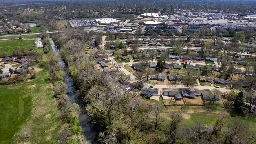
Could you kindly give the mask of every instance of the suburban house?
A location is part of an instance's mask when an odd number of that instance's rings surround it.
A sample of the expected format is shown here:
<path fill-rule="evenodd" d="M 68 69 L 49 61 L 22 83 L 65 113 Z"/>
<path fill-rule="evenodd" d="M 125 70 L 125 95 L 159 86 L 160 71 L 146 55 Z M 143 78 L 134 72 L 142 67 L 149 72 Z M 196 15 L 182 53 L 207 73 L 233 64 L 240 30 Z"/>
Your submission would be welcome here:
<path fill-rule="evenodd" d="M 170 60 L 171 59 L 174 59 L 179 60 L 181 58 L 179 56 L 171 55 L 169 55 Z"/>
<path fill-rule="evenodd" d="M 153 96 L 158 96 L 158 90 L 150 89 L 142 89 L 141 91 L 141 95 L 147 97 L 145 98 L 149 98 Z"/>
<path fill-rule="evenodd" d="M 142 69 L 140 65 L 136 64 L 132 64 L 131 68 L 132 67 L 135 71 L 141 71 Z"/>
<path fill-rule="evenodd" d="M 10 72 L 2 72 L 4 73 L 0 74 L 0 78 L 10 77 Z"/>
<path fill-rule="evenodd" d="M 206 57 L 205 60 L 208 60 L 213 62 L 217 62 L 218 59 L 216 58 Z"/>
<path fill-rule="evenodd" d="M 197 96 L 195 92 L 188 89 L 185 89 L 181 91 L 182 97 L 189 98 L 195 98 Z"/>
<path fill-rule="evenodd" d="M 158 78 L 159 81 L 164 81 L 166 76 L 165 73 L 159 73 Z"/>
<path fill-rule="evenodd" d="M 124 60 L 130 60 L 130 57 L 128 56 L 122 56 L 121 59 Z"/>
<path fill-rule="evenodd" d="M 220 100 L 219 96 L 216 95 L 208 92 L 204 90 L 201 92 L 201 97 L 203 101 L 204 104 L 206 101 L 219 101 Z"/>
<path fill-rule="evenodd" d="M 150 63 L 149 66 L 151 68 L 156 68 L 157 64 L 155 63 Z"/>
<path fill-rule="evenodd" d="M 168 74 L 168 76 L 167 77 L 169 81 L 177 81 L 181 80 L 180 76 L 179 76 L 175 74 Z"/>
<path fill-rule="evenodd" d="M 239 61 L 235 62 L 235 64 L 242 65 L 242 66 L 246 66 L 248 63 L 244 61 Z"/>
<path fill-rule="evenodd" d="M 172 64 L 166 63 L 164 65 L 164 69 L 170 69 L 172 66 Z"/>
<path fill-rule="evenodd" d="M 243 73 L 241 69 L 233 69 L 232 73 L 235 74 L 242 74 Z"/>
<path fill-rule="evenodd" d="M 182 98 L 182 97 L 179 91 L 163 91 L 162 95 L 164 99 L 164 97 L 170 97 L 174 100 L 181 100 Z"/>
<path fill-rule="evenodd" d="M 199 67 L 197 66 L 190 65 L 186 65 L 186 69 L 188 69 L 199 70 Z"/>
<path fill-rule="evenodd" d="M 223 84 L 223 85 L 227 83 L 227 81 L 222 79 L 216 78 L 214 78 L 214 83 L 217 84 Z"/>
<path fill-rule="evenodd" d="M 183 68 L 182 65 L 180 65 L 174 64 L 173 67 L 175 69 L 179 69 L 179 70 Z"/>
<path fill-rule="evenodd" d="M 256 74 L 255 72 L 251 71 L 245 71 L 243 74 L 246 76 L 255 76 Z"/>
<path fill-rule="evenodd" d="M 100 61 L 98 62 L 102 68 L 108 67 L 108 64 L 103 61 Z"/>
<path fill-rule="evenodd" d="M 158 80 L 158 76 L 156 75 L 151 75 L 150 78 L 150 80 Z"/>
<path fill-rule="evenodd" d="M 209 77 L 200 77 L 199 80 L 201 82 L 208 82 L 212 83 L 213 79 Z"/>

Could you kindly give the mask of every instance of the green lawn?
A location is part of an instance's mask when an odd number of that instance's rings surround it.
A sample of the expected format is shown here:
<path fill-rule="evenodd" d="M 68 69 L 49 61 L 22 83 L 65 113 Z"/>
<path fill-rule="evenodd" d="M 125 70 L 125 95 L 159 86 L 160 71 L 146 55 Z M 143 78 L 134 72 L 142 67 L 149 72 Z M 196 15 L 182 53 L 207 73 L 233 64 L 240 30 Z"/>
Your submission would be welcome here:
<path fill-rule="evenodd" d="M 254 59 L 242 58 L 241 61 L 252 62 L 256 62 L 256 59 Z"/>
<path fill-rule="evenodd" d="M 212 85 L 208 82 L 200 82 L 200 85 L 203 86 L 210 86 Z"/>
<path fill-rule="evenodd" d="M 210 65 L 214 64 L 214 62 L 209 60 L 206 60 L 205 63 L 206 65 Z"/>
<path fill-rule="evenodd" d="M 53 98 L 53 92 L 50 85 L 48 72 L 44 71 L 40 71 L 37 75 L 36 79 L 14 85 L 0 86 L 0 113 L 1 117 L 0 122 L 0 143 L 22 143 L 26 142 L 31 143 L 57 143 L 57 137 L 60 129 L 60 125 L 59 114 L 56 104 Z M 28 136 L 28 138 L 24 139 L 25 136 Z"/>
<path fill-rule="evenodd" d="M 215 84 L 213 85 L 218 86 L 222 88 L 223 88 L 227 85 L 219 84 Z"/>
<path fill-rule="evenodd" d="M 182 127 L 187 127 L 191 126 L 195 123 L 200 123 L 206 125 L 210 125 L 210 126 L 214 125 L 215 121 L 219 118 L 219 114 L 210 113 L 204 112 L 201 113 L 196 113 L 190 114 L 190 118 L 186 120 L 183 120 L 181 124 Z"/>
<path fill-rule="evenodd" d="M 196 123 L 198 123 L 209 126 L 214 126 L 215 122 L 224 114 L 219 113 L 205 112 L 199 112 L 197 113 L 190 114 L 189 113 L 190 117 L 189 119 L 184 119 L 180 124 L 181 127 L 189 127 Z M 244 121 L 249 125 L 250 125 L 255 133 L 256 135 L 256 120 L 255 118 L 241 117 L 237 117 L 240 119 L 243 121 Z M 228 115 L 226 115 L 225 122 L 226 120 L 226 124 L 230 121 L 232 117 Z"/>
<path fill-rule="evenodd" d="M 198 76 L 199 78 L 200 74 L 200 71 L 199 70 L 185 69 L 177 70 L 179 69 L 173 69 L 169 72 L 172 73 L 186 76 L 188 73 L 189 71 L 190 75 L 194 76 Z"/>
<path fill-rule="evenodd" d="M 0 43 L 0 54 L 3 53 L 5 53 L 10 56 L 11 55 L 13 54 L 13 50 L 18 47 L 23 48 L 27 49 L 25 50 L 30 50 L 36 47 L 35 46 L 35 45 L 33 40 L 24 40 L 20 39 L 22 40 L 16 39 L 11 39 L 9 40 L 1 40 Z"/>
<path fill-rule="evenodd" d="M 40 33 L 41 32 L 40 27 L 30 27 L 31 33 Z"/>
<path fill-rule="evenodd" d="M 14 35 L 6 35 L 0 36 L 0 40 L 5 39 L 17 39 L 21 36 L 18 34 Z M 40 37 L 41 34 L 26 35 L 23 35 L 22 33 L 22 38 L 25 39 L 34 39 Z"/>
<path fill-rule="evenodd" d="M 8 86 L 0 86 L 0 109 L 1 109 L 0 113 L 1 117 L 0 122 L 0 131 L 1 135 L 0 139 L 0 143 L 6 142 L 7 143 L 12 142 L 12 139 L 14 135 L 18 130 L 23 123 L 24 123 L 31 113 L 32 107 L 32 98 L 29 96 L 25 96 L 26 91 L 22 89 L 23 85 L 18 85 L 20 86 L 12 86 L 14 87 Z"/>

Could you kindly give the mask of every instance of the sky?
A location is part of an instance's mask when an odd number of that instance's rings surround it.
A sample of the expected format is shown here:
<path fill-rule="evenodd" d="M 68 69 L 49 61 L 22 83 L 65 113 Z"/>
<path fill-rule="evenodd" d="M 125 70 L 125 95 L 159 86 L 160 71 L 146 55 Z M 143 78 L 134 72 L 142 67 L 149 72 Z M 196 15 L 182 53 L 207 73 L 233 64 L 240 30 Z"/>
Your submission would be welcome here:
<path fill-rule="evenodd" d="M 0 4 L 2 2 L 26 2 L 41 1 L 124 1 L 122 0 L 0 0 Z M 186 1 L 209 1 L 207 2 L 216 1 L 226 1 L 224 2 L 231 1 L 242 1 L 240 2 L 247 1 L 255 1 L 256 3 L 256 0 L 183 0 Z M 157 1 L 174 1 L 172 0 L 154 0 Z"/>

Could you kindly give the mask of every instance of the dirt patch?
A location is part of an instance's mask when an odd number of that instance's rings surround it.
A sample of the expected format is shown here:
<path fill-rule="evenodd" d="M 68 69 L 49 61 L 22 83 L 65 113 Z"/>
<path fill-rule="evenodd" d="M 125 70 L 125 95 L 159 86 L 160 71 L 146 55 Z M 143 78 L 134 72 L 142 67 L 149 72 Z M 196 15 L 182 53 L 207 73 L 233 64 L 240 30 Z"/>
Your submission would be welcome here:
<path fill-rule="evenodd" d="M 203 103 L 201 97 L 195 97 L 195 99 L 193 99 L 183 98 L 186 103 L 191 104 L 202 105 Z"/>
<path fill-rule="evenodd" d="M 182 118 L 186 120 L 189 119 L 190 119 L 190 115 L 188 114 L 182 114 Z"/>
<path fill-rule="evenodd" d="M 47 136 L 46 137 L 47 142 L 48 141 L 51 140 L 52 137 L 49 135 Z"/>
<path fill-rule="evenodd" d="M 187 113 L 189 114 L 198 113 L 205 112 L 205 110 L 201 109 L 188 109 Z"/>
<path fill-rule="evenodd" d="M 43 71 L 42 70 L 42 69 L 37 67 L 34 67 L 34 71 L 37 72 Z"/>
<path fill-rule="evenodd" d="M 151 100 L 155 100 L 159 101 L 160 96 L 154 96 L 150 97 Z"/>
<path fill-rule="evenodd" d="M 31 85 L 27 88 L 35 88 L 36 87 L 35 83 L 34 85 Z"/>
<path fill-rule="evenodd" d="M 160 115 L 161 117 L 166 119 L 171 120 L 170 115 L 171 114 L 165 113 L 161 113 Z"/>
<path fill-rule="evenodd" d="M 51 116 L 51 114 L 48 114 L 44 117 L 46 118 L 50 118 Z"/>

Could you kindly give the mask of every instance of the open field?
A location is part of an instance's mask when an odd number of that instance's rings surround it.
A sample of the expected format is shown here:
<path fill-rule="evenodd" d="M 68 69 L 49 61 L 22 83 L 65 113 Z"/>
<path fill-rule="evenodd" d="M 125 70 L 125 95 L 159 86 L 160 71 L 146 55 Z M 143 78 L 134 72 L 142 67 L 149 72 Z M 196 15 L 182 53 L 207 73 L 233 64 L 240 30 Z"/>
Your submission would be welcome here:
<path fill-rule="evenodd" d="M 32 33 L 30 34 L 25 34 L 27 35 L 22 34 L 21 37 L 22 35 L 22 39 L 34 39 L 38 37 L 40 37 L 41 33 Z M 4 35 L 0 36 L 0 40 L 4 40 L 15 39 L 19 39 L 20 35 L 16 34 L 12 35 Z"/>
<path fill-rule="evenodd" d="M 166 123 L 169 123 L 170 115 L 171 114 L 176 113 L 180 113 L 183 119 L 179 125 L 182 128 L 190 127 L 195 124 L 200 124 L 211 127 L 214 126 L 215 122 L 220 118 L 224 116 L 225 118 L 225 124 L 229 123 L 230 122 L 232 118 L 228 112 L 226 112 L 226 110 L 220 106 L 217 106 L 215 111 L 208 111 L 203 107 L 205 106 L 188 106 L 187 109 L 183 110 L 182 111 L 182 106 L 169 106 L 164 109 L 163 113 L 161 113 L 161 117 L 164 118 Z M 256 119 L 254 118 L 244 117 L 240 117 L 238 116 L 237 118 L 241 119 L 241 120 L 246 122 L 253 130 L 256 136 Z"/>
<path fill-rule="evenodd" d="M 59 113 L 57 107 L 53 98 L 53 92 L 48 80 L 49 74 L 45 71 L 40 71 L 37 75 L 36 79 L 14 85 L 0 86 L 0 113 L 1 117 L 0 122 L 0 131 L 1 135 L 0 139 L 0 143 L 22 143 L 26 142 L 31 143 L 57 143 L 57 138 L 60 127 Z"/>
<path fill-rule="evenodd" d="M 31 33 L 40 33 L 41 32 L 40 27 L 30 27 Z"/>
<path fill-rule="evenodd" d="M 18 47 L 21 48 L 23 48 L 27 50 L 32 50 L 30 49 L 36 48 L 33 40 L 12 39 L 8 39 L 10 40 L 4 40 L 0 41 L 0 54 L 2 53 L 6 53 L 8 55 L 12 55 L 14 49 Z"/>

